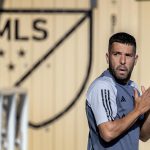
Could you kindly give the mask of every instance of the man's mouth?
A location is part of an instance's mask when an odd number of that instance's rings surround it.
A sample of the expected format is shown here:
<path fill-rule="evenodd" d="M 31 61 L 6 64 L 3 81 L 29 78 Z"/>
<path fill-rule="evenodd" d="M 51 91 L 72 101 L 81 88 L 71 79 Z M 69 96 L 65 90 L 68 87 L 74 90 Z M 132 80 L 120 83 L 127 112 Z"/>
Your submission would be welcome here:
<path fill-rule="evenodd" d="M 117 69 L 120 73 L 124 73 L 127 72 L 127 68 L 125 67 L 118 67 Z"/>

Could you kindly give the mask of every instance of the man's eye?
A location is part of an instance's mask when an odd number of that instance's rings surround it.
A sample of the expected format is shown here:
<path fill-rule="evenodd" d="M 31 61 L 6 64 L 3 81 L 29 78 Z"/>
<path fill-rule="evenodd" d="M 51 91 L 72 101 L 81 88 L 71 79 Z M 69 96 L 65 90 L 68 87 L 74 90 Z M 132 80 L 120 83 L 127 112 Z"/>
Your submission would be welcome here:
<path fill-rule="evenodd" d="M 119 55 L 119 53 L 115 53 L 112 55 L 117 56 Z"/>
<path fill-rule="evenodd" d="M 129 57 L 133 57 L 133 55 L 132 54 L 128 54 L 125 56 Z"/>

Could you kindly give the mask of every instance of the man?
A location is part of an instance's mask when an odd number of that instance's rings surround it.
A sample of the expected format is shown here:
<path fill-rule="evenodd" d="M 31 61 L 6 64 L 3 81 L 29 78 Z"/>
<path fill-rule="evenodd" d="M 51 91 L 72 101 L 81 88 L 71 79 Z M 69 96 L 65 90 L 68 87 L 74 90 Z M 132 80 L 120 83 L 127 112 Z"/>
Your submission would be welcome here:
<path fill-rule="evenodd" d="M 150 88 L 146 90 L 141 86 L 142 94 L 140 97 L 135 83 L 130 80 L 131 74 L 135 64 L 136 64 L 138 57 L 136 53 L 136 43 L 135 39 L 132 35 L 122 32 L 113 35 L 109 40 L 109 44 L 108 51 L 106 55 L 106 59 L 109 66 L 107 70 L 103 72 L 101 76 L 96 79 L 91 85 L 87 93 L 86 107 L 86 111 L 90 130 L 89 134 L 88 145 L 88 150 L 138 150 L 139 140 L 146 141 L 150 138 Z"/>

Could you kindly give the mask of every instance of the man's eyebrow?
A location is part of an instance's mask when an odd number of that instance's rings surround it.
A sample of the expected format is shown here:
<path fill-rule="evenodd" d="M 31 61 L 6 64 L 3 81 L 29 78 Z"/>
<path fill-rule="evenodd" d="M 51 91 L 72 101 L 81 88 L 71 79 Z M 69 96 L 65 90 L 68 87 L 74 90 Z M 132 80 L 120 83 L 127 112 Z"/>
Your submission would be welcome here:
<path fill-rule="evenodd" d="M 122 52 L 115 50 L 116 51 L 113 50 L 110 52 L 115 53 L 122 53 Z"/>
<path fill-rule="evenodd" d="M 115 50 L 117 51 L 113 51 L 112 49 L 111 53 L 114 54 L 116 53 L 119 54 L 132 55 L 134 55 L 134 53 L 130 52 L 125 53 Z"/>

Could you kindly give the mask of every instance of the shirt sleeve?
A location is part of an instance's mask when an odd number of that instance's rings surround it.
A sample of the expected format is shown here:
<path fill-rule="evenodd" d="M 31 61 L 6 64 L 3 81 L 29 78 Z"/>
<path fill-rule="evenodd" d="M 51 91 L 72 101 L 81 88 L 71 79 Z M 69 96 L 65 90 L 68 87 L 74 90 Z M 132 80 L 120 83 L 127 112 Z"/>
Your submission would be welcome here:
<path fill-rule="evenodd" d="M 89 90 L 87 96 L 87 100 L 92 110 L 95 117 L 95 118 L 97 125 L 101 124 L 101 123 L 109 121 L 114 120 L 115 117 L 117 113 L 116 96 L 115 92 L 112 86 L 108 83 L 104 81 L 99 81 L 95 83 L 94 84 Z"/>

